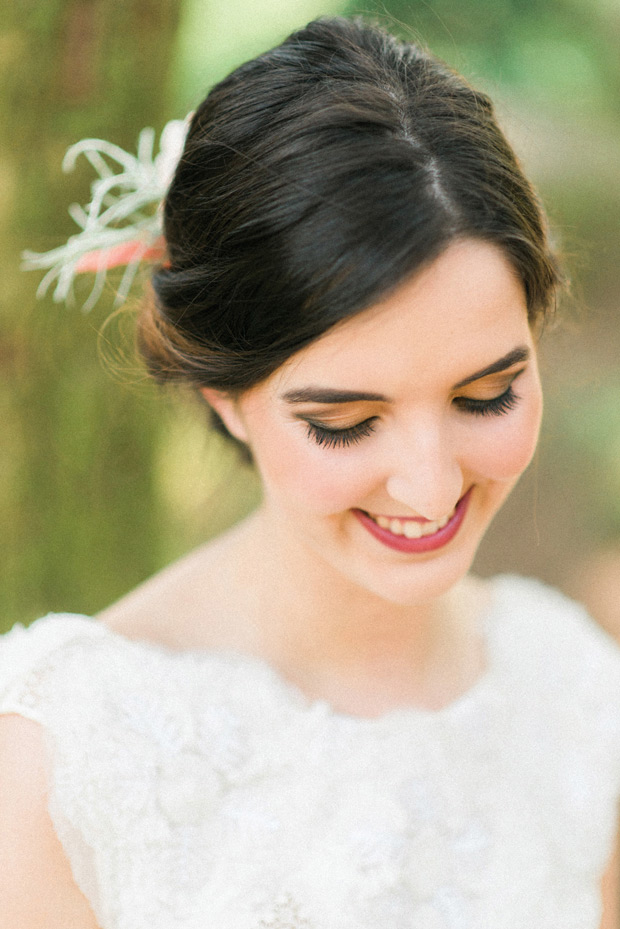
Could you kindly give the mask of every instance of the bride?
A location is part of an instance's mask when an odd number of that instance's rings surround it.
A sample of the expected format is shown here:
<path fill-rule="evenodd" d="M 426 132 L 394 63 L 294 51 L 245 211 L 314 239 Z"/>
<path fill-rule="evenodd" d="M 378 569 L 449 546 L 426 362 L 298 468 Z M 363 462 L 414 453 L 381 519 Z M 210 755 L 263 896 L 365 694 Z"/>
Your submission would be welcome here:
<path fill-rule="evenodd" d="M 57 613 L 8 634 L 0 645 L 0 929 L 464 929 L 610 929 L 617 924 L 613 844 L 620 787 L 620 659 L 616 648 L 575 604 L 537 582 L 509 576 L 483 581 L 468 574 L 477 545 L 534 453 L 543 411 L 536 345 L 560 281 L 540 206 L 494 119 L 491 103 L 432 55 L 361 21 L 335 18 L 313 22 L 217 85 L 196 112 L 164 207 L 165 259 L 156 270 L 139 324 L 139 344 L 150 371 L 159 381 L 182 381 L 202 392 L 217 426 L 252 460 L 262 481 L 262 502 L 249 518 L 145 583 L 96 619 Z"/>

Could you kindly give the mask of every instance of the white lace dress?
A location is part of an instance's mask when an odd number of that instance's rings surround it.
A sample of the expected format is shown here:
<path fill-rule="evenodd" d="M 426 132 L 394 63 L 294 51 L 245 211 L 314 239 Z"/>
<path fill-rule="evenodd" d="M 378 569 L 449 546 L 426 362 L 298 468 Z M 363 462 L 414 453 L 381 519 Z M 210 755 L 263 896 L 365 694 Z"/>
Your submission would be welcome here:
<path fill-rule="evenodd" d="M 173 653 L 116 636 L 86 617 L 56 614 L 40 620 L 27 630 L 17 627 L 0 641 L 0 712 L 18 713 L 44 725 L 52 756 L 51 815 L 75 874 L 103 929 L 596 929 L 600 918 L 599 881 L 612 845 L 620 783 L 620 652 L 577 606 L 537 583 L 504 576 L 493 583 L 493 603 L 486 616 L 488 671 L 470 692 L 440 712 L 403 709 L 372 720 L 346 717 L 321 702 L 311 703 L 258 660 L 222 652 Z"/>

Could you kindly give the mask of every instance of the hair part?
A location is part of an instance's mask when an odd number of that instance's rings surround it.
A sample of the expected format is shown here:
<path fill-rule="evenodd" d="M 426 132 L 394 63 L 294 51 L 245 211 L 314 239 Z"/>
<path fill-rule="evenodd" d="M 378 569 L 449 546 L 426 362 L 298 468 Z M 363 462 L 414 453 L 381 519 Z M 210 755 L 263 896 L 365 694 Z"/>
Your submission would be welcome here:
<path fill-rule="evenodd" d="M 336 324 L 369 307 L 437 257 L 457 238 L 476 238 L 499 246 L 508 257 L 523 285 L 531 324 L 538 324 L 551 309 L 561 274 L 549 244 L 544 213 L 495 119 L 491 101 L 423 47 L 401 41 L 361 19 L 325 18 L 310 23 L 273 49 L 236 69 L 213 89 L 194 114 L 183 154 L 165 202 L 164 226 L 169 262 L 153 273 L 153 293 L 139 319 L 138 342 L 151 374 L 159 381 L 174 381 L 239 394 L 264 380 L 287 359 Z"/>

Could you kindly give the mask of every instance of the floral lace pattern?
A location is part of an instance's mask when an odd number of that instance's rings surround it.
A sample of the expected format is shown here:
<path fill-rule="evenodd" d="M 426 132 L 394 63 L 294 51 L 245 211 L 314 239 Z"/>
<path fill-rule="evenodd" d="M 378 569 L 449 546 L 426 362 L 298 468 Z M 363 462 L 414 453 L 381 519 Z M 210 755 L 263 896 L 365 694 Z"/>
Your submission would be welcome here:
<path fill-rule="evenodd" d="M 272 915 L 267 919 L 261 919 L 259 925 L 259 929 L 311 929 L 310 924 L 300 915 L 299 908 L 289 895 L 283 895 L 273 905 Z"/>
<path fill-rule="evenodd" d="M 77 879 L 104 929 L 375 929 L 595 929 L 599 920 L 598 882 L 610 847 L 620 783 L 620 658 L 614 646 L 569 601 L 533 582 L 504 577 L 495 583 L 495 604 L 488 618 L 489 672 L 468 695 L 436 714 L 411 708 L 370 721 L 339 715 L 322 702 L 310 703 L 258 660 L 229 653 L 172 653 L 144 643 L 131 643 L 82 617 L 54 616 L 37 621 L 30 630 L 16 629 L 0 642 L 0 712 L 17 712 L 41 723 L 49 733 L 53 752 L 52 817 Z"/>

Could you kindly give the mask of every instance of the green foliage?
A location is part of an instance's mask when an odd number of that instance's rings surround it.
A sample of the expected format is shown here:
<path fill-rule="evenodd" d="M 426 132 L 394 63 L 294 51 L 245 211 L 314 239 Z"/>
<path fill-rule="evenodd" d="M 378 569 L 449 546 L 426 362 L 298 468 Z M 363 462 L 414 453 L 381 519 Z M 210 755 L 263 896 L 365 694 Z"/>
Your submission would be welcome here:
<path fill-rule="evenodd" d="M 610 116 L 617 114 L 617 102 L 620 83 L 616 37 L 620 21 L 620 10 L 612 4 L 598 1 L 587 3 L 582 0 L 554 0 L 544 3 L 530 0 L 376 0 L 361 5 L 354 0 L 350 0 L 345 9 L 349 13 L 374 13 L 384 24 L 407 37 L 417 36 L 461 71 L 493 86 L 502 85 L 527 95 L 532 104 L 549 104 L 574 114 L 575 110 L 605 112 Z"/>
<path fill-rule="evenodd" d="M 333 0 L 183 0 L 47 0 L 14 0 L 4 9 L 0 33 L 0 346 L 0 541 L 0 629 L 53 608 L 94 612 L 176 556 L 219 531 L 256 503 L 257 481 L 206 428 L 204 407 L 191 398 L 161 393 L 146 382 L 131 360 L 131 317 L 97 335 L 111 308 L 113 288 L 91 316 L 34 299 L 36 276 L 19 273 L 20 250 L 53 248 L 75 229 L 66 211 L 70 201 L 84 202 L 91 176 L 85 163 L 70 177 L 60 174 L 60 161 L 69 144 L 86 135 L 108 138 L 131 150 L 143 125 L 161 126 L 197 103 L 209 85 L 247 57 L 264 49 L 314 16 L 340 12 L 374 14 L 391 29 L 422 40 L 492 94 L 551 211 L 558 236 L 572 255 L 580 303 L 597 308 L 592 322 L 585 313 L 564 349 L 547 365 L 548 421 L 538 476 L 544 556 L 514 530 L 521 513 L 532 513 L 531 500 L 511 502 L 482 556 L 485 569 L 522 568 L 559 582 L 583 549 L 620 534 L 620 384 L 603 373 L 616 371 L 620 355 L 618 237 L 620 154 L 620 59 L 617 52 L 620 10 L 615 0 L 373 0 L 363 4 Z M 498 552 L 511 554 L 505 565 Z"/>
<path fill-rule="evenodd" d="M 588 476 L 587 497 L 593 504 L 589 509 L 589 529 L 593 534 L 614 539 L 620 538 L 620 381 L 616 378 L 587 391 L 574 391 L 561 416 L 561 433 L 567 454 L 577 461 L 581 473 Z M 575 408 L 579 410 L 579 416 L 575 417 L 572 412 Z"/>
<path fill-rule="evenodd" d="M 178 38 L 178 50 L 172 94 L 175 105 L 181 109 L 190 109 L 202 99 L 208 88 L 244 61 L 257 55 L 284 39 L 286 35 L 317 16 L 341 13 L 344 0 L 289 0 L 284 4 L 279 0 L 255 0 L 250 4 L 245 0 L 185 0 Z"/>
<path fill-rule="evenodd" d="M 3 363 L 0 367 L 0 409 L 5 411 L 9 441 L 0 478 L 3 556 L 0 560 L 0 625 L 5 626 L 51 608 L 98 609 L 159 566 L 159 512 L 152 500 L 152 461 L 158 414 L 152 395 L 128 401 L 126 389 L 111 381 L 99 358 L 97 330 L 110 306 L 104 302 L 93 317 L 46 302 L 34 304 L 35 278 L 19 272 L 19 255 L 23 247 L 45 250 L 74 230 L 66 211 L 71 200 L 84 200 L 87 172 L 63 177 L 59 167 L 66 147 L 84 135 L 98 134 L 130 147 L 143 121 L 163 122 L 163 90 L 167 78 L 159 63 L 167 58 L 178 18 L 173 0 L 129 0 L 122 4 L 59 1 L 47 4 L 27 3 L 6 13 L 0 44 L 10 59 L 1 70 L 0 123 L 3 129 L 0 157 L 5 222 L 1 225 L 0 271 L 3 281 L 0 309 Z"/>

